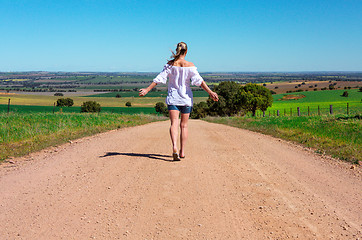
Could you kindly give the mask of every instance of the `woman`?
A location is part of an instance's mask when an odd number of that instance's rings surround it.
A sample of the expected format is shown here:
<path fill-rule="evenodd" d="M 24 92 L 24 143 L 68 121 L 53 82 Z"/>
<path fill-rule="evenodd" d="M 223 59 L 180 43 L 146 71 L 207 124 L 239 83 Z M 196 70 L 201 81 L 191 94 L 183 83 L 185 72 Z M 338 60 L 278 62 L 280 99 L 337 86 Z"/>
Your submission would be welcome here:
<path fill-rule="evenodd" d="M 168 78 L 169 78 L 168 89 L 168 95 L 166 99 L 166 103 L 168 106 L 169 115 L 171 123 L 170 133 L 173 149 L 173 161 L 180 161 L 180 158 L 185 158 L 185 145 L 188 135 L 187 123 L 193 106 L 193 97 L 190 85 L 201 86 L 210 96 L 214 101 L 218 101 L 218 95 L 208 87 L 198 72 L 194 64 L 185 60 L 187 52 L 187 45 L 183 42 L 177 43 L 176 53 L 172 52 L 171 60 L 165 65 L 163 70 L 153 81 L 148 87 L 139 91 L 139 96 L 144 96 L 159 83 L 166 84 Z M 181 121 L 180 126 L 181 130 L 180 139 L 180 150 L 178 153 L 177 143 L 179 115 L 181 111 Z"/>

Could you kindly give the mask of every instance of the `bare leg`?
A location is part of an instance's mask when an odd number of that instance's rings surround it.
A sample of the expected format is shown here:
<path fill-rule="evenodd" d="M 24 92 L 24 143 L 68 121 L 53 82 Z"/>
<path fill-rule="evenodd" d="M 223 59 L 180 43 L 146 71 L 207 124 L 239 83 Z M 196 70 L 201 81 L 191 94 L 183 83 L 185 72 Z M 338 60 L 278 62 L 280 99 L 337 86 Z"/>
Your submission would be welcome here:
<path fill-rule="evenodd" d="M 177 110 L 169 110 L 169 115 L 171 123 L 170 130 L 170 135 L 172 143 L 173 149 L 173 153 L 177 153 L 178 149 L 177 147 L 178 129 L 179 115 L 179 111 Z"/>
<path fill-rule="evenodd" d="M 181 121 L 180 126 L 181 130 L 180 141 L 181 144 L 180 149 L 180 157 L 184 157 L 185 155 L 185 146 L 188 136 L 188 121 L 190 114 L 188 113 L 186 114 L 181 114 Z"/>

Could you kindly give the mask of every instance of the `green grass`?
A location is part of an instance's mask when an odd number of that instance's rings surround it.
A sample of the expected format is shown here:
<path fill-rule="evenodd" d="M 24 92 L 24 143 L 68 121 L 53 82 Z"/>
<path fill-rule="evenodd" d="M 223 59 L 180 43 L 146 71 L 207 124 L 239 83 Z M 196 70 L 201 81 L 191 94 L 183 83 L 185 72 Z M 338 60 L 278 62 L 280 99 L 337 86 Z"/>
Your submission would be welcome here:
<path fill-rule="evenodd" d="M 295 142 L 303 144 L 304 146 L 314 148 L 319 153 L 325 153 L 332 156 L 349 162 L 356 163 L 362 160 L 362 124 L 361 115 L 352 116 L 342 115 L 337 116 L 313 116 L 309 117 L 305 116 L 297 117 L 271 117 L 259 118 L 237 117 L 211 118 L 204 119 L 210 122 L 219 123 L 263 133 Z"/>
<path fill-rule="evenodd" d="M 54 108 L 54 112 L 80 113 L 81 108 L 76 106 L 68 107 L 64 107 L 60 108 L 60 107 L 47 106 L 15 105 L 11 105 L 10 107 L 10 111 L 14 113 L 29 113 L 33 112 L 34 113 L 41 112 L 48 113 L 52 113 Z M 153 107 L 101 107 L 101 112 L 111 113 L 134 114 L 156 114 L 155 108 Z M 5 112 L 7 112 L 8 107 L 9 106 L 0 104 L 0 113 Z"/>
<path fill-rule="evenodd" d="M 350 113 L 356 114 L 361 113 L 362 107 L 362 92 L 359 92 L 358 89 L 351 89 L 349 90 L 336 90 L 314 91 L 295 93 L 281 94 L 273 95 L 273 103 L 272 107 L 268 108 L 268 111 L 280 110 L 280 112 L 284 114 L 284 108 L 289 115 L 290 113 L 290 108 L 292 108 L 292 112 L 297 113 L 297 107 L 300 107 L 301 112 L 305 114 L 308 112 L 308 106 L 310 109 L 310 113 L 317 114 L 318 112 L 318 105 L 322 114 L 327 114 L 329 111 L 329 106 L 332 105 L 336 113 L 346 113 L 346 107 L 348 102 L 350 106 Z M 285 95 L 304 95 L 305 97 L 300 99 L 294 100 L 279 100 Z M 348 97 L 343 97 L 341 96 L 344 91 L 348 91 L 349 95 Z"/>
<path fill-rule="evenodd" d="M 165 118 L 152 115 L 129 115 L 105 113 L 98 114 L 64 113 L 60 114 L 44 113 L 12 113 L 10 114 L 0 113 L 0 161 L 13 156 L 21 156 L 51 146 L 64 143 L 70 140 L 91 135 L 113 129 L 139 125 L 155 121 L 163 120 Z"/>

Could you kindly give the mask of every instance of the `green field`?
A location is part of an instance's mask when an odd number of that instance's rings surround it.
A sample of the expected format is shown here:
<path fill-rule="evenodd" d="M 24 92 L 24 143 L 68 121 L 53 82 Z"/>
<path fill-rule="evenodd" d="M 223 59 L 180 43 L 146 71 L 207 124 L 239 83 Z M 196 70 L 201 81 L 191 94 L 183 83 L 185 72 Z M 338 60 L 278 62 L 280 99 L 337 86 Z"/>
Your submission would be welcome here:
<path fill-rule="evenodd" d="M 206 118 L 206 121 L 224 124 L 267 134 L 280 138 L 303 144 L 304 146 L 314 148 L 317 153 L 325 153 L 334 157 L 354 163 L 359 163 L 362 159 L 362 115 L 349 116 L 345 115 L 333 116 L 322 116 L 280 117 L 250 118 L 244 117 Z"/>
<path fill-rule="evenodd" d="M 272 107 L 268 108 L 267 113 L 270 111 L 273 115 L 275 110 L 280 110 L 280 114 L 284 116 L 284 110 L 286 111 L 286 115 L 290 115 L 290 110 L 292 107 L 292 114 L 295 115 L 297 114 L 297 107 L 301 107 L 300 108 L 302 115 L 307 115 L 308 111 L 308 106 L 310 110 L 310 114 L 318 115 L 318 106 L 319 106 L 321 114 L 328 114 L 330 105 L 333 105 L 334 113 L 339 113 L 343 114 L 346 113 L 347 103 L 349 103 L 349 109 L 351 114 L 362 113 L 362 92 L 359 92 L 358 89 L 352 89 L 348 90 L 335 90 L 315 91 L 301 92 L 295 93 L 279 94 L 273 95 L 273 103 Z M 297 96 L 302 95 L 306 96 L 302 98 L 294 100 L 280 100 L 286 95 L 295 95 Z M 350 95 L 347 97 L 342 97 L 343 91 L 347 91 Z M 260 112 L 257 114 L 261 114 Z"/>
<path fill-rule="evenodd" d="M 362 103 L 362 92 L 359 92 L 358 89 L 352 89 L 348 90 L 336 90 L 314 91 L 301 92 L 295 93 L 279 94 L 273 95 L 273 104 L 272 109 L 277 108 L 281 109 L 286 108 L 294 107 L 292 108 L 301 107 L 306 107 L 308 106 L 313 107 L 317 107 L 318 105 L 323 106 L 329 106 L 330 104 L 339 105 L 346 105 L 347 102 L 352 103 Z M 279 100 L 285 95 L 304 95 L 305 97 L 300 99 L 294 100 Z M 342 97 L 343 91 L 347 91 L 350 95 L 347 97 Z"/>
<path fill-rule="evenodd" d="M 11 156 L 19 156 L 51 146 L 64 143 L 69 140 L 91 135 L 112 129 L 120 128 L 139 125 L 155 121 L 164 120 L 165 118 L 154 115 L 131 115 L 104 113 L 96 114 L 82 113 L 64 113 L 60 114 L 44 113 L 9 113 L 11 114 L 0 113 L 0 161 Z"/>

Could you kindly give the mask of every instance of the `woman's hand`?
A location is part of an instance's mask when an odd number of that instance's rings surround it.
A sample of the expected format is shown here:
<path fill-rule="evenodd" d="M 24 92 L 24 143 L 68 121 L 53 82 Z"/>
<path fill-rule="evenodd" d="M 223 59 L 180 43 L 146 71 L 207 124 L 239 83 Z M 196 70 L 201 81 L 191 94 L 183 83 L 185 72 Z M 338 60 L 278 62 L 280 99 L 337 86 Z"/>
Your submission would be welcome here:
<path fill-rule="evenodd" d="M 141 97 L 146 95 L 149 91 L 146 89 L 140 89 L 139 92 L 139 96 Z"/>
<path fill-rule="evenodd" d="M 211 91 L 209 95 L 210 95 L 210 96 L 214 101 L 218 101 L 219 99 L 219 98 L 216 92 Z"/>

